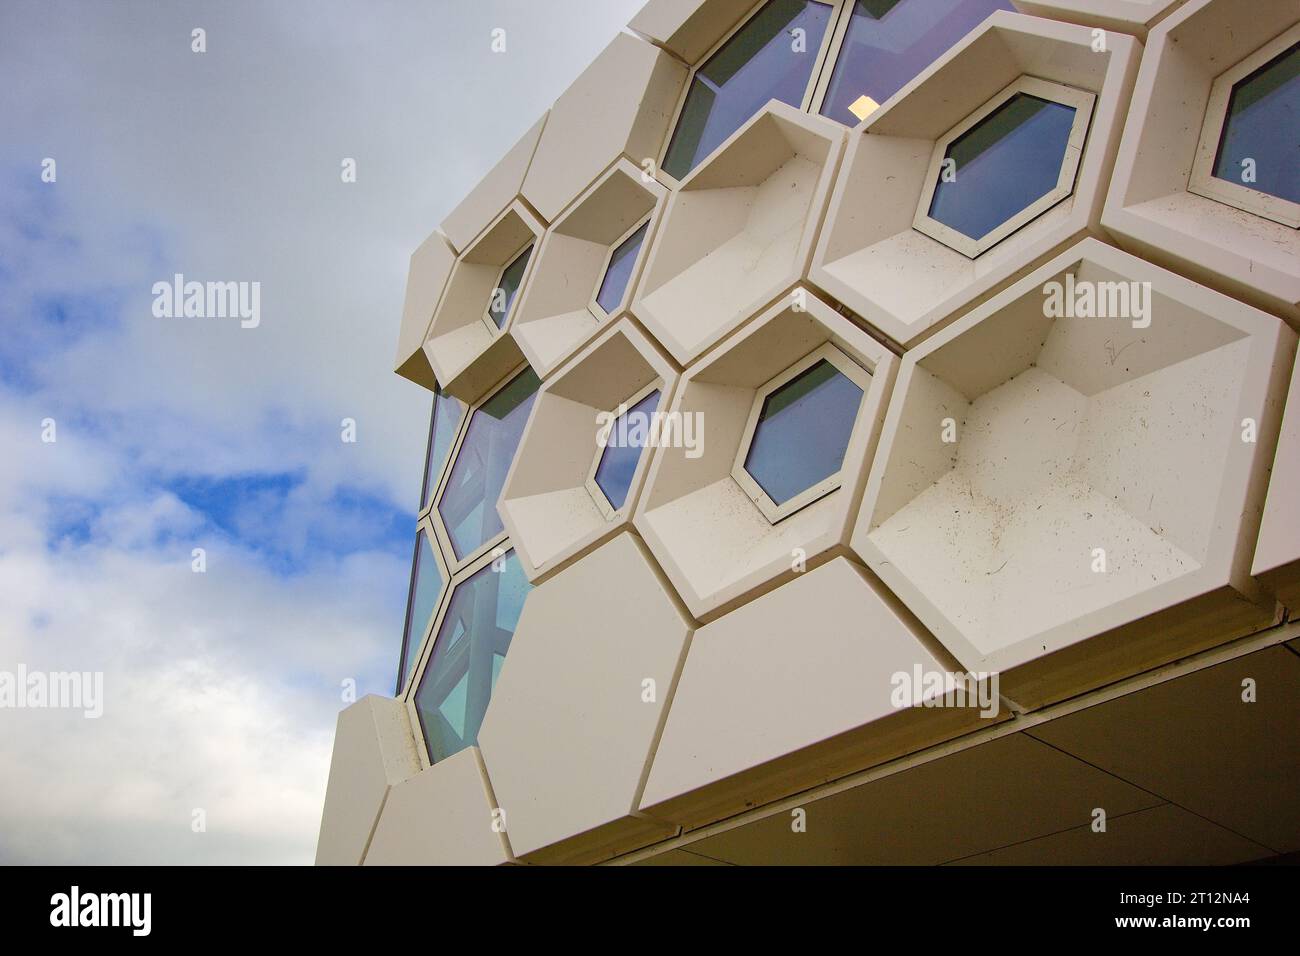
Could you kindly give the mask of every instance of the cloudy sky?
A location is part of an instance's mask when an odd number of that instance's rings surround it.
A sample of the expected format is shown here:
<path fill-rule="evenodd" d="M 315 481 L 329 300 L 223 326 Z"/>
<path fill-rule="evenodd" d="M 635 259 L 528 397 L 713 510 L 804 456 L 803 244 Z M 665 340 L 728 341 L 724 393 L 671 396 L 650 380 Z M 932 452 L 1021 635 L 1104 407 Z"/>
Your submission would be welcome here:
<path fill-rule="evenodd" d="M 104 715 L 96 721 L 74 711 L 0 708 L 0 863 L 309 863 L 313 857 L 336 714 L 346 679 L 362 692 L 392 693 L 428 413 L 427 394 L 391 373 L 408 254 L 632 16 L 642 0 L 3 0 L 0 16 L 0 672 L 103 671 Z M 188 279 L 261 283 L 261 325 L 241 329 L 239 319 L 155 318 L 151 287 L 178 272 Z M 341 182 L 342 159 L 356 159 L 357 183 Z M 191 30 L 206 30 L 207 53 L 191 52 Z M 342 419 L 356 420 L 357 442 L 341 441 Z M 493 29 L 506 29 L 506 53 L 491 51 Z M 206 573 L 192 571 L 193 548 L 205 549 Z M 41 180 L 44 160 L 54 159 L 55 182 Z M 192 832 L 196 809 L 204 812 L 207 832 Z"/>

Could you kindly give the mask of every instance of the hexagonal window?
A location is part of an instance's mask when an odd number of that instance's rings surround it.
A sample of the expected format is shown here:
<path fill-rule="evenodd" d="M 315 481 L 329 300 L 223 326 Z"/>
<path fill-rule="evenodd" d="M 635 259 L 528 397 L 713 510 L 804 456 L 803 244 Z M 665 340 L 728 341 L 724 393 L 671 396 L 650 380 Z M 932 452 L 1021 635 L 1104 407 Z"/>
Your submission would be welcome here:
<path fill-rule="evenodd" d="M 1300 227 L 1300 165 L 1296 157 L 1295 131 L 1300 124 L 1300 25 L 1295 26 L 1217 78 L 1212 87 L 1190 185 L 1191 191 L 1293 227 Z"/>
<path fill-rule="evenodd" d="M 759 388 L 731 474 L 773 524 L 838 488 L 844 456 L 870 380 L 869 374 L 833 345 L 827 343 Z"/>
<path fill-rule="evenodd" d="M 534 246 L 530 242 L 510 263 L 505 266 L 497 283 L 491 294 L 485 319 L 493 332 L 504 327 L 520 287 Z"/>
<path fill-rule="evenodd" d="M 833 4 L 811 0 L 770 0 L 715 48 L 696 70 L 692 78 L 661 166 L 663 171 L 679 181 L 772 99 L 803 109 L 811 95 L 812 80 L 835 8 Z"/>
<path fill-rule="evenodd" d="M 857 0 L 846 25 L 840 28 L 843 34 L 820 109 L 821 114 L 852 127 L 863 120 L 996 10 L 1014 10 L 1009 0 L 949 0 L 937 16 L 933 0 Z"/>
<path fill-rule="evenodd" d="M 521 613 L 525 598 L 531 589 L 512 550 L 494 558 L 455 585 L 438 629 L 429 659 L 419 679 L 413 701 L 431 763 L 436 762 L 474 744 Z"/>
<path fill-rule="evenodd" d="M 421 499 L 421 513 L 430 507 L 444 467 L 464 414 L 464 405 L 458 400 L 444 393 L 440 389 L 435 391 L 431 414 L 430 428 L 426 452 L 425 474 Z"/>
<path fill-rule="evenodd" d="M 532 368 L 526 368 L 473 411 L 437 504 L 437 510 L 456 562 L 460 564 L 470 561 L 505 530 L 496 506 L 540 383 Z"/>
<path fill-rule="evenodd" d="M 436 543 L 422 527 L 417 534 L 413 558 L 397 683 L 397 694 L 401 692 L 418 659 L 425 633 L 437 608 L 445 580 L 444 572 L 435 553 Z"/>
<path fill-rule="evenodd" d="M 1029 77 L 1020 77 L 937 142 L 927 180 L 914 221 L 915 228 L 973 259 L 1072 193 L 1095 97 L 1092 93 Z"/>
<path fill-rule="evenodd" d="M 624 299 L 651 221 L 647 218 L 634 228 L 613 247 L 603 273 L 600 285 L 596 293 L 595 302 L 599 309 L 607 315 L 615 314 Z"/>
<path fill-rule="evenodd" d="M 608 519 L 620 513 L 624 506 L 641 456 L 650 439 L 654 423 L 654 415 L 661 397 L 660 383 L 655 382 L 621 405 L 607 431 L 602 434 L 600 445 L 587 481 L 587 487 L 597 505 Z"/>

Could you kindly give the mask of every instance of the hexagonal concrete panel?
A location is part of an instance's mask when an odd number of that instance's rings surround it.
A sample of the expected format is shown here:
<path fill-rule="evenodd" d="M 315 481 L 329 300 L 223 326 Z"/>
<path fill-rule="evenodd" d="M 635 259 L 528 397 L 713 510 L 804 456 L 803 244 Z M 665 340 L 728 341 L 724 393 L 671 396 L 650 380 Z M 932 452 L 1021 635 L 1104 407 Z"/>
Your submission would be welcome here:
<path fill-rule="evenodd" d="M 466 196 L 444 220 L 441 227 L 454 248 L 459 251 L 465 251 L 479 234 L 493 222 L 520 194 L 524 179 L 549 115 L 549 110 L 501 159 Z"/>
<path fill-rule="evenodd" d="M 1009 717 L 989 684 L 960 699 L 925 691 L 930 674 L 950 674 L 959 667 L 870 574 L 845 558 L 836 558 L 702 628 L 693 639 L 640 805 L 646 813 L 689 827 L 719 819 Z"/>
<path fill-rule="evenodd" d="M 1104 52 L 1094 52 L 1092 31 L 1084 27 L 998 11 L 885 103 L 849 134 L 849 146 L 812 263 L 811 280 L 889 339 L 908 348 L 975 303 L 1003 287 L 1031 262 L 1086 234 L 1102 236 L 1099 220 L 1114 151 L 1121 129 L 1141 47 L 1131 36 L 1109 35 Z M 1066 102 L 1080 119 L 1090 110 L 1081 143 L 1072 136 L 1066 158 L 1078 168 L 1046 208 L 1031 207 L 1032 216 L 1014 216 L 1020 205 L 1007 206 L 996 243 L 983 250 L 964 249 L 918 229 L 917 220 L 934 210 L 931 197 L 941 187 L 961 188 L 966 181 L 959 165 L 946 163 L 938 147 L 1017 83 L 1036 82 L 1038 100 Z M 981 189 L 963 202 L 1001 207 L 1009 201 L 1005 193 L 1026 179 L 1022 169 L 989 176 L 987 166 L 1014 161 L 1016 136 L 1005 135 L 986 144 L 970 167 Z M 1031 124 L 1018 128 L 1022 136 L 1035 135 Z M 1055 184 L 1059 169 L 1045 171 Z"/>
<path fill-rule="evenodd" d="M 801 286 L 761 314 L 682 377 L 669 413 L 682 439 L 656 449 L 634 523 L 697 620 L 709 620 L 794 576 L 798 568 L 843 550 L 873 451 L 898 360 L 890 351 Z M 828 346 L 859 367 L 867 379 L 847 445 L 833 449 L 843 457 L 833 481 L 818 484 L 792 513 L 776 515 L 763 507 L 753 482 L 744 483 L 738 468 L 764 386 L 815 352 Z M 800 449 L 811 449 L 805 440 L 820 436 L 820 429 L 807 427 L 791 437 Z M 798 455 L 784 456 L 792 468 L 802 465 Z M 780 459 L 782 447 L 765 450 Z"/>
<path fill-rule="evenodd" d="M 1295 227 L 1246 209 L 1270 198 L 1238 184 L 1221 183 L 1211 194 L 1229 198 L 1235 188 L 1238 199 L 1209 198 L 1196 184 L 1197 159 L 1202 150 L 1210 160 L 1222 140 L 1208 126 L 1221 127 L 1228 107 L 1228 90 L 1215 90 L 1217 78 L 1257 53 L 1297 23 L 1300 16 L 1292 0 L 1261 0 L 1248 4 L 1227 0 L 1190 0 L 1151 31 L 1138 78 L 1102 221 L 1124 248 L 1286 318 L 1293 327 L 1300 328 L 1300 236 Z M 1281 113 L 1263 123 L 1264 128 L 1295 121 Z M 1271 165 L 1295 161 L 1293 150 L 1288 158 L 1272 158 Z"/>
<path fill-rule="evenodd" d="M 423 346 L 434 313 L 455 263 L 455 253 L 444 234 L 435 231 L 411 256 L 394 370 L 400 375 L 426 388 L 436 388 L 436 379 Z"/>
<path fill-rule="evenodd" d="M 626 156 L 637 166 L 658 155 L 688 69 L 670 55 L 637 37 L 620 33 L 554 103 L 522 187 L 523 195 L 549 223 L 619 156 Z"/>
<path fill-rule="evenodd" d="M 529 862 L 593 862 L 673 835 L 674 827 L 641 814 L 637 808 L 652 754 L 693 626 L 635 535 L 624 533 L 532 591 L 517 628 L 508 665 L 503 671 L 479 739 L 484 761 L 500 806 L 505 811 L 510 842 L 517 856 Z"/>
<path fill-rule="evenodd" d="M 689 64 L 695 64 L 734 27 L 755 8 L 755 0 L 649 0 L 628 24 L 629 28 L 645 36 Z"/>
<path fill-rule="evenodd" d="M 621 315 L 636 286 L 668 192 L 656 180 L 645 181 L 640 169 L 622 157 L 560 215 L 547 231 L 539 247 L 533 280 L 520 299 L 511 332 L 532 367 L 545 378 L 610 322 Z"/>
<path fill-rule="evenodd" d="M 905 355 L 852 543 L 853 547 L 967 669 L 1001 672 L 1002 693 L 1026 708 L 1060 699 L 1266 626 L 1274 620 L 1274 606 L 1247 573 L 1281 399 L 1297 337 L 1279 320 L 1090 238 L 1051 261 Z"/>
<path fill-rule="evenodd" d="M 1077 23 L 1092 27 L 1134 34 L 1140 39 L 1145 40 L 1150 29 L 1182 4 L 1185 0 L 1015 0 L 1015 4 L 1021 12 L 1037 16 Z"/>
<path fill-rule="evenodd" d="M 405 704 L 395 700 L 369 695 L 339 713 L 316 857 L 316 865 L 358 865 L 362 862 L 390 788 L 413 776 L 419 771 L 420 763 Z"/>
<path fill-rule="evenodd" d="M 618 321 L 544 383 L 500 499 L 499 511 L 529 581 L 538 581 L 628 527 L 630 515 L 638 499 L 653 450 L 647 447 L 658 441 L 655 414 L 668 408 L 679 371 L 628 317 Z"/>
<path fill-rule="evenodd" d="M 499 865 L 512 862 L 505 830 L 506 823 L 498 812 L 477 748 L 472 747 L 459 752 L 393 787 L 383 807 L 364 865 L 431 866 L 466 866 Z"/>
<path fill-rule="evenodd" d="M 774 101 L 737 131 L 686 178 L 670 198 L 631 310 L 682 365 L 688 364 L 804 277 L 842 151 L 845 133 L 840 125 Z"/>
<path fill-rule="evenodd" d="M 1300 366 L 1298 361 L 1292 375 L 1276 454 L 1273 461 L 1265 506 L 1251 572 L 1290 609 L 1292 618 L 1300 617 Z"/>
<path fill-rule="evenodd" d="M 518 303 L 518 293 L 531 274 L 536 246 L 545 227 L 523 203 L 513 202 L 458 259 L 431 322 L 424 349 L 440 388 L 468 404 L 477 401 L 524 357 L 508 331 Z"/>

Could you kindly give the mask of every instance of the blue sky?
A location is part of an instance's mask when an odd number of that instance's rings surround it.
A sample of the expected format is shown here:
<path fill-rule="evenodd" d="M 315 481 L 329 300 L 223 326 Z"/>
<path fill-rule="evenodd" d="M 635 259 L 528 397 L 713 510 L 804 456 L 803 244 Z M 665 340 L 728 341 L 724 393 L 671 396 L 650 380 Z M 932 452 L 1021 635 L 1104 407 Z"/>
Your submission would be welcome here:
<path fill-rule="evenodd" d="M 64 711 L 0 711 L 0 862 L 311 862 L 342 682 L 355 681 L 359 693 L 392 691 L 428 416 L 427 394 L 391 374 L 408 255 L 635 12 L 638 0 L 575 0 L 179 2 L 6 0 L 0 17 L 0 448 L 0 669 L 103 670 L 106 702 L 99 721 Z M 179 272 L 197 280 L 261 282 L 262 324 L 242 330 L 237 319 L 156 319 L 150 287 Z M 340 160 L 357 159 L 357 183 L 340 182 Z M 208 53 L 190 51 L 193 27 L 207 30 Z M 493 28 L 507 30 L 507 53 L 491 52 Z M 44 158 L 56 160 L 57 181 L 40 181 Z M 341 441 L 342 420 L 356 421 L 357 442 Z M 206 573 L 191 570 L 193 548 L 205 550 Z M 203 810 L 207 829 L 193 832 L 194 811 Z M 50 419 L 58 440 L 41 441 Z"/>

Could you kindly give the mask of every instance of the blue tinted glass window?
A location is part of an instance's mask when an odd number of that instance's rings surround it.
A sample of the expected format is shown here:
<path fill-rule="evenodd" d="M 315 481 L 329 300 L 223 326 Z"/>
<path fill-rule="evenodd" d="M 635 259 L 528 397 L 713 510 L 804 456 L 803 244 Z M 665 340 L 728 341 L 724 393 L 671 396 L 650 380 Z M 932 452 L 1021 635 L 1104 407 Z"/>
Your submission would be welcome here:
<path fill-rule="evenodd" d="M 745 470 L 775 504 L 780 505 L 840 470 L 863 394 L 862 389 L 829 362 L 822 359 L 768 395 L 763 404 L 744 464 Z"/>
<path fill-rule="evenodd" d="M 437 762 L 469 746 L 474 745 L 527 595 L 531 589 L 512 550 L 501 559 L 492 562 L 454 588 L 414 700 L 431 761 Z"/>
<path fill-rule="evenodd" d="M 802 104 L 832 12 L 830 4 L 811 0 L 770 0 L 695 72 L 662 168 L 680 180 L 772 99 L 797 107 Z"/>
<path fill-rule="evenodd" d="M 417 535 L 404 631 L 397 687 L 397 693 L 401 692 L 417 660 L 425 631 L 436 608 L 444 581 L 432 550 L 433 545 L 422 529 Z"/>
<path fill-rule="evenodd" d="M 649 225 L 648 220 L 614 250 L 597 295 L 597 304 L 608 314 L 613 314 L 623 300 Z"/>
<path fill-rule="evenodd" d="M 1009 0 L 856 0 L 845 37 L 838 54 L 821 113 L 847 125 L 855 125 L 888 99 L 996 10 L 1013 10 Z"/>
<path fill-rule="evenodd" d="M 1300 157 L 1297 132 L 1300 128 L 1300 44 L 1297 44 L 1237 83 L 1233 89 L 1213 171 L 1215 177 L 1238 183 L 1283 199 L 1300 203 Z M 1254 182 L 1243 182 L 1243 160 L 1253 160 Z"/>
<path fill-rule="evenodd" d="M 653 415 L 658 405 L 660 394 L 657 390 L 647 395 L 624 413 L 611 430 L 595 474 L 595 482 L 615 511 L 623 507 L 643 450 L 648 440 Z"/>
<path fill-rule="evenodd" d="M 464 559 L 504 529 L 496 506 L 540 383 L 535 373 L 528 368 L 480 406 L 472 415 L 437 508 L 448 534 L 457 559 Z"/>
<path fill-rule="evenodd" d="M 1019 92 L 951 143 L 944 157 L 953 161 L 951 182 L 940 176 L 929 210 L 930 217 L 977 241 L 1057 187 L 1076 112 L 1072 107 Z"/>
<path fill-rule="evenodd" d="M 530 245 L 504 269 L 498 286 L 494 291 L 488 307 L 489 316 L 498 328 L 503 328 L 522 281 L 533 247 Z"/>
<path fill-rule="evenodd" d="M 464 405 L 456 399 L 439 391 L 435 392 L 426 457 L 426 466 L 421 506 L 421 510 L 428 507 L 437 488 L 437 484 L 464 411 Z"/>

